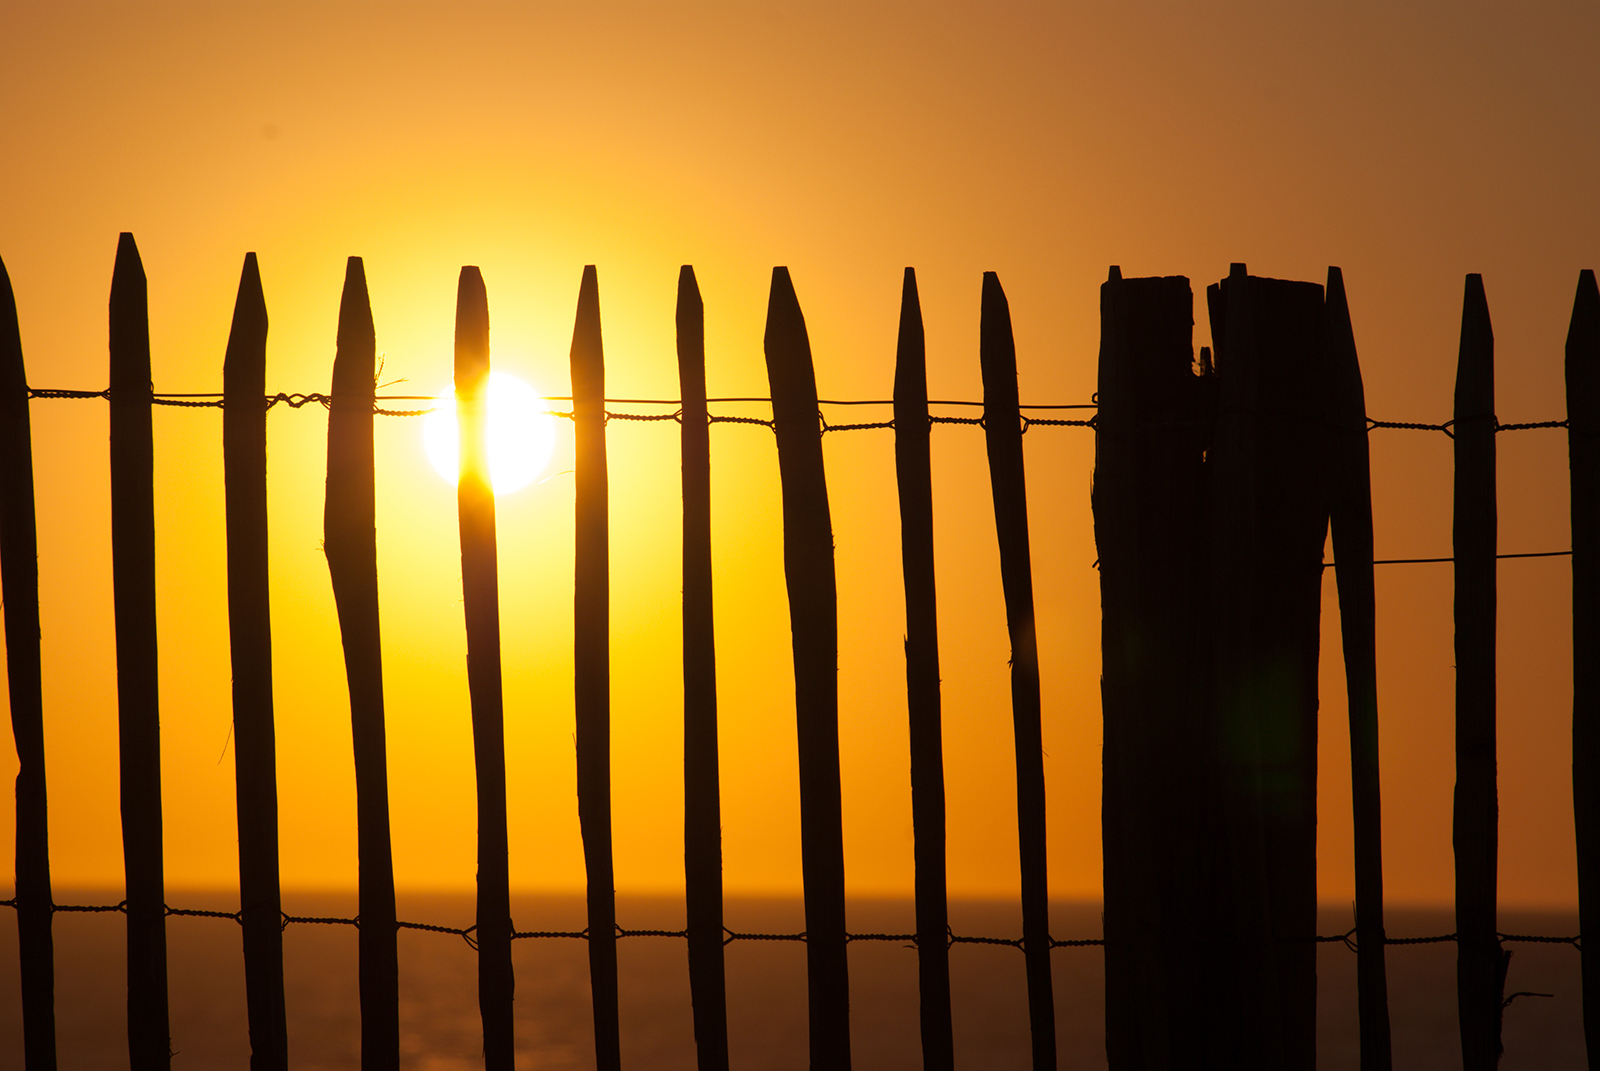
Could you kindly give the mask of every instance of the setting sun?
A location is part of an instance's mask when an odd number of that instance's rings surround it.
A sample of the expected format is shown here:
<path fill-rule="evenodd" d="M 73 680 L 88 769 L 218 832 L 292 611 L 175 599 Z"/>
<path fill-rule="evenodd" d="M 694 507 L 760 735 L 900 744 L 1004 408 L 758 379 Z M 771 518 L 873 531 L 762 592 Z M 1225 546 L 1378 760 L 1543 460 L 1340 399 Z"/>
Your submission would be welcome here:
<path fill-rule="evenodd" d="M 496 495 L 508 494 L 527 486 L 548 464 L 554 444 L 554 418 L 548 414 L 544 400 L 529 384 L 502 372 L 490 373 L 488 430 L 491 478 Z M 441 389 L 439 405 L 424 419 L 423 434 L 425 451 L 438 474 L 453 483 L 459 478 L 458 431 L 452 388 Z"/>

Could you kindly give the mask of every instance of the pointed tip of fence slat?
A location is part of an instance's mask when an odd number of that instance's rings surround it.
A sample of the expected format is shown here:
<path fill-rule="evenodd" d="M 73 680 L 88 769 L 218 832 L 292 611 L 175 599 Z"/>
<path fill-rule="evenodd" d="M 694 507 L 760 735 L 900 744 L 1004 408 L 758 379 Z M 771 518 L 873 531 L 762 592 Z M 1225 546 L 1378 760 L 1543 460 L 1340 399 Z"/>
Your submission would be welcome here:
<path fill-rule="evenodd" d="M 1580 273 L 1567 340 L 1568 355 L 1586 350 L 1590 361 L 1600 360 L 1600 287 L 1597 287 L 1596 275 L 1593 269 L 1583 269 Z"/>
<path fill-rule="evenodd" d="M 768 312 L 763 343 L 770 354 L 775 344 L 782 348 L 797 337 L 808 344 L 808 336 L 803 313 L 788 268 L 783 266 L 773 267 L 769 297 Z"/>
<path fill-rule="evenodd" d="M 26 378 L 20 336 L 20 322 L 13 288 L 4 261 L 0 258 L 0 381 L 7 390 L 15 391 L 19 389 L 24 392 L 25 402 Z"/>
<path fill-rule="evenodd" d="M 926 375 L 925 338 L 918 287 L 914 268 L 908 267 L 904 270 L 893 394 L 897 407 L 910 405 L 904 416 L 910 421 L 926 415 L 927 398 Z M 903 431 L 914 430 L 909 425 Z M 897 411 L 896 420 L 902 419 Z"/>
<path fill-rule="evenodd" d="M 1015 409 L 1017 396 L 1015 346 L 1008 300 L 996 272 L 984 272 L 980 318 L 980 364 L 984 385 L 985 401 L 996 406 L 996 411 Z"/>
<path fill-rule="evenodd" d="M 691 297 L 694 302 L 701 302 L 701 297 L 693 265 L 686 264 L 681 266 L 679 278 L 679 297 L 681 302 L 687 297 Z"/>
<path fill-rule="evenodd" d="M 603 343 L 597 272 L 595 265 L 586 265 L 583 271 L 576 312 L 570 356 L 574 405 L 590 403 L 603 405 L 604 389 Z"/>
<path fill-rule="evenodd" d="M 149 391 L 151 381 L 148 332 L 147 283 L 141 259 L 132 233 L 124 232 L 119 237 L 109 301 L 109 319 L 111 350 L 110 384 L 114 393 L 120 390 L 138 392 Z"/>
<path fill-rule="evenodd" d="M 230 370 L 237 372 L 236 364 L 245 361 L 253 371 L 258 364 L 264 368 L 264 350 L 268 327 L 268 317 L 256 253 L 250 252 L 245 255 L 224 362 L 225 389 Z"/>
<path fill-rule="evenodd" d="M 1494 406 L 1493 332 L 1482 275 L 1472 272 L 1465 279 L 1456 393 L 1456 419 L 1484 416 L 1492 418 Z"/>
<path fill-rule="evenodd" d="M 485 284 L 480 269 L 475 266 L 464 266 L 459 274 L 455 332 L 455 356 L 454 369 L 458 391 L 463 389 L 463 381 L 487 375 L 489 367 L 489 314 Z"/>

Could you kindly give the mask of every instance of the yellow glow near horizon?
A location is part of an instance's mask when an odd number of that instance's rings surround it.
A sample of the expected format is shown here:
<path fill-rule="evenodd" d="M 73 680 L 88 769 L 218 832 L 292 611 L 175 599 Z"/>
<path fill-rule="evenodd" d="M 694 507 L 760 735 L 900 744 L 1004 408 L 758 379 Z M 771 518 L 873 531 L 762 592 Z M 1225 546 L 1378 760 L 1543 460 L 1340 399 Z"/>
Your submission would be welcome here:
<path fill-rule="evenodd" d="M 496 495 L 508 494 L 527 486 L 548 465 L 554 445 L 555 419 L 549 415 L 543 398 L 529 384 L 508 374 L 496 371 L 490 373 L 488 424 L 490 478 Z M 459 433 L 452 387 L 441 390 L 439 403 L 423 422 L 424 447 L 432 465 L 442 477 L 453 483 L 459 479 Z"/>

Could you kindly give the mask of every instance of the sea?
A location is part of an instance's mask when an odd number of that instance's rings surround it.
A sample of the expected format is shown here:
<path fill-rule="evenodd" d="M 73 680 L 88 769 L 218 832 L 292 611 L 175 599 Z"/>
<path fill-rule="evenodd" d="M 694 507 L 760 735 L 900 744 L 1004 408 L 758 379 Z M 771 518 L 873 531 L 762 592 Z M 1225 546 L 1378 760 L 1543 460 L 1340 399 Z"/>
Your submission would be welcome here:
<path fill-rule="evenodd" d="M 175 916 L 167 919 L 173 1068 L 245 1070 L 249 1057 L 239 929 L 229 920 Z M 123 916 L 62 913 L 55 920 L 59 1066 L 65 1071 L 126 1069 Z M 402 1067 L 412 1071 L 461 1071 L 482 1066 L 474 952 L 459 936 L 404 930 L 399 935 Z M 356 931 L 350 926 L 295 924 L 285 930 L 285 978 L 291 1066 L 304 1071 L 351 1071 L 359 1066 Z M 807 1066 L 804 945 L 796 942 L 735 941 L 726 947 L 731 1065 L 740 1071 L 803 1071 Z M 580 939 L 542 938 L 515 941 L 517 1068 L 580 1071 L 594 1066 L 586 946 Z M 1519 994 L 1505 1012 L 1505 1070 L 1584 1068 L 1578 952 L 1570 945 L 1514 944 L 1506 992 Z M 685 947 L 677 938 L 629 937 L 619 942 L 622 1056 L 625 1067 L 688 1071 L 695 1067 Z M 1022 956 L 1011 947 L 961 944 L 950 951 L 957 1066 L 998 1071 L 1031 1066 Z M 850 946 L 852 1044 L 855 1067 L 891 1071 L 920 1068 L 915 950 L 898 942 L 858 942 Z M 1459 1069 L 1454 944 L 1390 947 L 1387 957 L 1395 1068 L 1405 1071 Z M 1052 953 L 1060 1068 L 1104 1069 L 1103 952 L 1091 946 Z M 1335 941 L 1318 947 L 1319 1068 L 1358 1067 L 1355 954 Z M 0 1068 L 23 1067 L 16 934 L 10 918 L 0 914 Z M 805 928 L 799 899 L 730 897 L 725 908 L 728 928 L 738 932 L 793 933 Z M 585 922 L 579 896 L 514 896 L 513 919 L 519 930 L 580 930 Z M 950 908 L 952 930 L 963 935 L 1014 937 L 1021 932 L 1016 903 L 955 900 Z M 471 895 L 401 894 L 401 919 L 455 927 L 471 925 Z M 853 932 L 905 933 L 915 929 L 909 900 L 852 900 L 848 924 Z M 617 917 L 626 929 L 681 929 L 685 922 L 681 898 L 621 897 Z M 1450 933 L 1454 922 L 1448 909 L 1390 909 L 1387 920 L 1391 938 Z M 1058 938 L 1100 936 L 1099 903 L 1054 902 L 1051 929 Z M 1565 936 L 1578 932 L 1572 913 L 1501 913 L 1502 932 Z M 285 910 L 292 915 L 349 917 L 356 913 L 353 894 L 285 893 Z M 234 911 L 238 902 L 225 893 L 169 890 L 172 905 Z M 101 890 L 56 891 L 60 903 L 115 903 L 121 894 Z M 1341 933 L 1351 928 L 1350 907 L 1325 907 L 1319 933 Z"/>

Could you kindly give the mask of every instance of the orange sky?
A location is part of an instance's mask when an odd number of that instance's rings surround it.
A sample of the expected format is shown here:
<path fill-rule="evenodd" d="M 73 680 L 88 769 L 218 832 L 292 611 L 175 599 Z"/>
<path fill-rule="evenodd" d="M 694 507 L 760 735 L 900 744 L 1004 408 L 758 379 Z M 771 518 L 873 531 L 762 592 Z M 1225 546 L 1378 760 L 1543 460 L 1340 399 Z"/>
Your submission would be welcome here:
<path fill-rule="evenodd" d="M 160 391 L 220 391 L 222 352 L 243 252 L 258 251 L 270 311 L 269 390 L 327 390 L 344 257 L 365 257 L 385 376 L 420 394 L 447 383 L 456 270 L 480 264 L 489 289 L 495 363 L 561 395 L 581 265 L 598 264 L 612 396 L 675 396 L 672 303 L 678 264 L 694 263 L 705 295 L 711 393 L 766 394 L 760 339 L 770 267 L 790 266 L 807 316 L 824 397 L 888 396 L 902 266 L 919 268 L 934 397 L 976 398 L 979 273 L 998 270 L 1014 311 L 1023 401 L 1082 402 L 1094 391 L 1099 282 L 1112 262 L 1129 274 L 1189 274 L 1199 289 L 1242 259 L 1258 274 L 1321 280 L 1329 263 L 1344 267 L 1373 416 L 1438 422 L 1449 417 L 1463 273 L 1483 272 L 1498 340 L 1502 421 L 1563 417 L 1561 353 L 1577 270 L 1600 262 L 1600 12 L 1593 5 L 1189 4 L 276 5 L 243 13 L 228 5 L 8 4 L 0 16 L 0 249 L 15 287 L 32 384 L 96 389 L 106 382 L 105 305 L 117 232 L 136 233 L 149 275 L 155 384 Z M 397 876 L 403 885 L 465 887 L 473 880 L 472 783 L 453 493 L 425 467 L 416 421 L 380 422 L 379 528 Z M 104 404 L 92 401 L 35 402 L 54 874 L 59 885 L 120 884 Z M 713 434 L 724 763 L 725 866 L 729 891 L 790 891 L 799 885 L 798 805 L 773 449 L 763 429 L 721 425 Z M 229 886 L 235 879 L 218 413 L 157 410 L 158 551 L 169 883 Z M 675 426 L 612 424 L 616 873 L 624 890 L 667 890 L 681 884 Z M 290 886 L 350 885 L 355 879 L 353 788 L 343 673 L 320 535 L 325 413 L 278 410 L 269 417 L 283 873 Z M 841 593 L 841 706 L 847 863 L 852 892 L 909 894 L 912 863 L 891 434 L 827 437 Z M 943 427 L 934 435 L 953 893 L 1006 894 L 1017 887 L 1005 643 L 981 434 Z M 573 889 L 582 879 L 571 757 L 571 476 L 558 476 L 500 502 L 513 884 Z M 1042 428 L 1027 437 L 1042 662 L 1053 892 L 1098 896 L 1098 591 L 1088 502 L 1092 433 Z M 1501 890 L 1506 903 L 1568 904 L 1574 892 L 1566 735 L 1570 711 L 1567 562 L 1508 562 L 1501 567 Z M 1449 566 L 1390 567 L 1379 573 L 1387 886 L 1395 901 L 1449 899 L 1452 673 Z M 1449 554 L 1450 452 L 1443 436 L 1386 431 L 1373 437 L 1379 557 Z M 1501 436 L 1501 550 L 1567 548 L 1565 434 Z M 1351 898 L 1342 690 L 1336 643 L 1325 644 L 1321 886 L 1334 903 Z M 9 857 L 13 801 L 0 792 L 0 856 Z M 570 426 L 551 471 L 570 468 Z"/>

